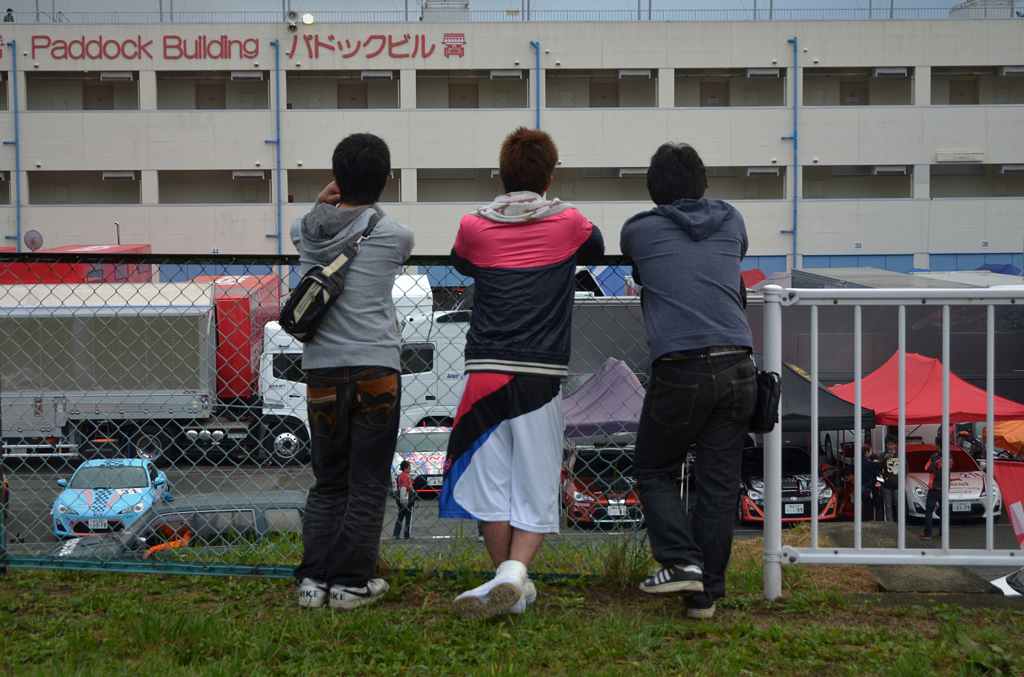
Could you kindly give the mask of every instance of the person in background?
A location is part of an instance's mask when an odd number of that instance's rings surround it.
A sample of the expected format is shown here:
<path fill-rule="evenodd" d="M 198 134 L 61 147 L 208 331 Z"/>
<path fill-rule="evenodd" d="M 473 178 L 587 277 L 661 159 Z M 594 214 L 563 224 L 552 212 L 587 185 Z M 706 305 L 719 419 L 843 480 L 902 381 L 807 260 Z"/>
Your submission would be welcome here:
<path fill-rule="evenodd" d="M 8 8 L 3 20 L 5 23 L 14 22 L 15 20 L 12 8 Z"/>
<path fill-rule="evenodd" d="M 878 477 L 880 473 L 879 463 L 875 460 L 871 446 L 863 443 L 862 448 L 861 470 L 862 496 L 862 520 L 867 521 L 876 519 L 880 521 L 882 517 L 881 508 L 881 498 L 878 486 Z"/>
<path fill-rule="evenodd" d="M 936 509 L 941 507 L 943 488 L 943 468 L 941 445 L 929 459 L 925 466 L 925 471 L 929 473 L 929 481 L 925 507 L 924 530 L 921 535 L 922 539 L 928 540 L 932 538 L 933 522 Z M 941 515 L 939 515 L 940 527 L 937 535 L 941 536 Z M 953 461 L 950 457 L 950 471 L 953 466 Z"/>
<path fill-rule="evenodd" d="M 400 465 L 400 471 L 396 478 L 396 501 L 398 512 L 393 532 L 393 540 L 397 541 L 401 532 L 401 526 L 405 520 L 404 539 L 410 539 L 411 523 L 415 501 L 415 494 L 409 472 L 411 465 L 408 460 L 403 460 Z"/>
<path fill-rule="evenodd" d="M 887 436 L 885 443 L 885 452 L 882 462 L 882 476 L 883 480 L 881 489 L 884 517 L 885 521 L 897 521 L 898 516 L 899 484 L 899 471 L 898 442 L 895 437 Z"/>

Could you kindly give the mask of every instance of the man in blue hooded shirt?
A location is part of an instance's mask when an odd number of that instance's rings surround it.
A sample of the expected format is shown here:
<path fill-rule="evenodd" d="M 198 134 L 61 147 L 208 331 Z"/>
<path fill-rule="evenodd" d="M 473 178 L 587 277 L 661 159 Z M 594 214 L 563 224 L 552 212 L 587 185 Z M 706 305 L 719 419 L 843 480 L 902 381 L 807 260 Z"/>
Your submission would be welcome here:
<path fill-rule="evenodd" d="M 735 208 L 722 201 L 705 199 L 707 180 L 704 165 L 696 151 L 686 144 L 665 143 L 654 153 L 647 174 L 648 191 L 656 207 L 631 218 L 622 227 L 620 249 L 634 263 L 634 278 L 642 287 L 642 302 L 653 373 L 642 410 L 636 444 L 634 468 L 654 558 L 662 566 L 639 586 L 642 591 L 653 594 L 688 593 L 687 614 L 693 618 L 711 618 L 718 598 L 725 595 L 725 571 L 731 549 L 733 523 L 738 493 L 743 442 L 756 401 L 755 368 L 750 357 L 752 338 L 744 310 L 741 263 L 748 244 L 743 218 Z M 677 483 L 687 451 L 695 442 L 697 502 L 691 518 L 681 500 Z"/>

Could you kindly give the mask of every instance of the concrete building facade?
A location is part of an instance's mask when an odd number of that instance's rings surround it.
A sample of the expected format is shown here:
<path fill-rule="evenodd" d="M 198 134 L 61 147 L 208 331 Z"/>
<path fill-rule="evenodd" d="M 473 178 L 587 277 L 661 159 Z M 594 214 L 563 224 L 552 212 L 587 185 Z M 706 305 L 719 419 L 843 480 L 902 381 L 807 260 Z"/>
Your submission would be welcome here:
<path fill-rule="evenodd" d="M 394 175 L 382 201 L 389 214 L 415 228 L 419 254 L 447 254 L 461 215 L 502 191 L 496 173 L 500 141 L 515 126 L 539 126 L 554 136 L 562 158 L 549 194 L 574 203 L 602 229 L 614 254 L 622 221 L 649 206 L 643 171 L 656 147 L 667 140 L 688 142 L 699 150 L 709 169 L 709 196 L 734 201 L 746 218 L 751 245 L 748 266 L 771 272 L 788 268 L 869 265 L 893 270 L 974 268 L 981 263 L 1021 263 L 1024 226 L 1024 20 L 876 20 L 812 21 L 299 24 L 293 34 L 285 24 L 4 25 L 0 96 L 0 227 L 12 247 L 20 231 L 40 230 L 49 246 L 113 243 L 118 220 L 123 243 L 151 243 L 155 253 L 292 253 L 286 230 L 330 178 L 330 152 L 348 133 L 370 131 L 391 146 Z"/>

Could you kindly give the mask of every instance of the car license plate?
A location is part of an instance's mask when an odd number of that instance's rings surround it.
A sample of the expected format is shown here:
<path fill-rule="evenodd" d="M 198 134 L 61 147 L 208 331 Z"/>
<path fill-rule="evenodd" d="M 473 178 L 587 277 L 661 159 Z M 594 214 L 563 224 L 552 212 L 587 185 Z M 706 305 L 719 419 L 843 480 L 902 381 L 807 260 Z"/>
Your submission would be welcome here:
<path fill-rule="evenodd" d="M 971 512 L 971 504 L 968 502 L 951 502 L 950 504 L 952 512 Z"/>
<path fill-rule="evenodd" d="M 626 506 L 622 505 L 609 505 L 606 513 L 610 516 L 624 516 L 627 514 L 626 510 Z"/>
<path fill-rule="evenodd" d="M 439 476 L 435 477 L 427 477 L 427 486 L 441 486 L 443 483 L 443 476 Z"/>
<path fill-rule="evenodd" d="M 88 519 L 88 525 L 89 529 L 94 530 L 108 530 L 109 526 L 106 520 L 100 519 Z"/>
<path fill-rule="evenodd" d="M 788 515 L 792 514 L 796 514 L 800 515 L 804 514 L 804 505 L 797 503 L 790 504 L 786 504 L 784 513 Z"/>

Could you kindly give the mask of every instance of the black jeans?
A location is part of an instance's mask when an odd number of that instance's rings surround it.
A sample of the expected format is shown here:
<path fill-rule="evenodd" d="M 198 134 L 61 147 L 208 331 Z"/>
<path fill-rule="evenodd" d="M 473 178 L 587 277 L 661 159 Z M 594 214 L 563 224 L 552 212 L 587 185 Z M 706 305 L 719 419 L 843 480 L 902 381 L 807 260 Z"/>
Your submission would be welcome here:
<path fill-rule="evenodd" d="M 299 579 L 306 578 L 353 587 L 361 587 L 372 577 L 377 561 L 386 502 L 391 490 L 390 471 L 397 440 L 401 381 L 397 371 L 386 368 L 369 366 L 309 370 L 308 375 L 308 408 L 311 433 L 311 462 L 315 483 L 308 493 L 303 522 L 304 556 L 294 575 Z"/>
<path fill-rule="evenodd" d="M 935 509 L 941 506 L 942 494 L 942 489 L 929 489 L 927 492 L 925 509 L 924 526 L 924 534 L 928 536 L 932 535 L 934 515 Z M 939 520 L 941 531 L 941 510 Z"/>
<path fill-rule="evenodd" d="M 413 514 L 413 505 L 408 505 L 405 507 L 399 507 L 399 508 L 393 532 L 393 539 L 398 539 L 401 532 L 401 527 L 404 519 L 405 524 L 404 533 L 404 539 L 410 539 L 411 522 Z"/>
<path fill-rule="evenodd" d="M 673 361 L 660 360 L 653 365 L 651 384 L 644 401 L 637 436 L 634 469 L 654 558 L 665 567 L 670 564 L 699 565 L 704 572 L 704 593 L 694 597 L 694 604 L 708 605 L 725 594 L 725 572 L 730 553 L 740 484 L 742 446 L 756 402 L 755 367 L 748 355 L 728 355 L 718 357 Z M 682 465 L 692 443 L 696 443 L 695 481 L 697 500 L 691 520 L 680 497 L 679 479 Z"/>

